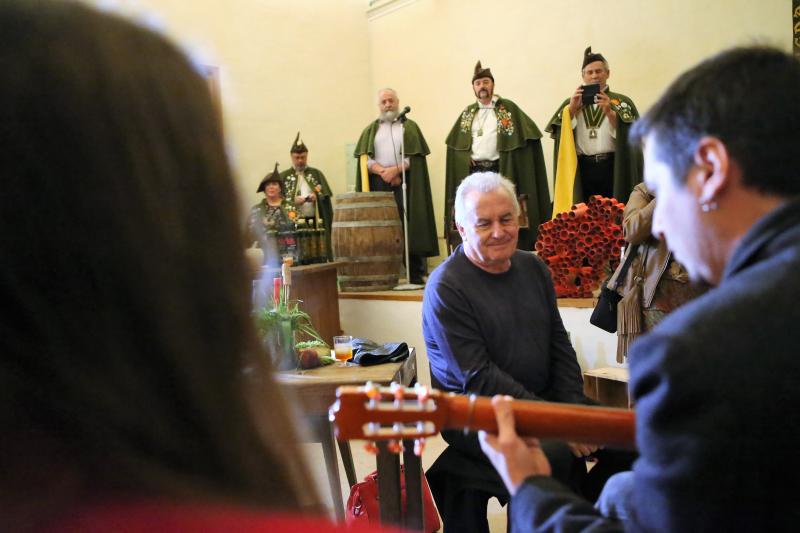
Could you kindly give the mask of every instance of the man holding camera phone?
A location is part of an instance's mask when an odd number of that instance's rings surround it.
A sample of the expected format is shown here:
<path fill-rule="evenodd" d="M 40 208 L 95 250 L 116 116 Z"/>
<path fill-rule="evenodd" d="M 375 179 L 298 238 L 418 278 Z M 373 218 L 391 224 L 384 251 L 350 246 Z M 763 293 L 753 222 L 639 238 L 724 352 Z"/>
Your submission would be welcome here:
<path fill-rule="evenodd" d="M 326 246 L 328 259 L 332 259 L 331 243 L 330 239 L 333 214 L 331 199 L 332 192 L 323 173 L 318 169 L 308 166 L 308 149 L 300 137 L 299 131 L 290 149 L 292 164 L 290 168 L 282 172 L 280 176 L 284 181 L 286 189 L 286 195 L 285 200 L 288 205 L 287 210 L 293 220 L 305 219 L 308 224 L 316 226 L 316 220 L 322 219 L 326 237 Z"/>
<path fill-rule="evenodd" d="M 627 138 L 630 125 L 639 115 L 633 101 L 625 95 L 610 91 L 607 82 L 611 72 L 608 63 L 601 53 L 593 53 L 589 46 L 584 53 L 581 73 L 583 82 L 568 99 L 561 104 L 545 129 L 555 141 L 554 168 L 558 160 L 564 108 L 568 106 L 578 164 L 574 190 L 574 203 L 587 201 L 591 195 L 611 196 L 625 203 L 634 186 L 642 181 L 642 160 L 640 151 L 628 146 Z"/>

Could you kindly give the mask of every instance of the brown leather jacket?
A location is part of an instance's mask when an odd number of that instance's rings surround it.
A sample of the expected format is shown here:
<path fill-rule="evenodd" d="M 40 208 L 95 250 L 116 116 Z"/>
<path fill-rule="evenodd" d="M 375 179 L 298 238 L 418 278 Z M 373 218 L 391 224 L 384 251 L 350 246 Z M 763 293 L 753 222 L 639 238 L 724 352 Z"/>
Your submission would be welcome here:
<path fill-rule="evenodd" d="M 652 236 L 652 226 L 655 198 L 649 191 L 644 183 L 639 183 L 633 190 L 624 210 L 622 226 L 624 239 L 630 244 L 638 244 L 637 254 L 622 283 L 617 286 L 618 269 L 609 281 L 609 287 L 616 287 L 617 292 L 623 296 L 633 287 L 637 276 L 642 276 L 642 308 L 648 308 L 652 303 L 658 283 L 666 272 L 669 277 L 686 282 L 688 281 L 688 275 L 682 265 L 674 261 L 670 262 L 671 255 L 664 240 L 660 241 Z"/>

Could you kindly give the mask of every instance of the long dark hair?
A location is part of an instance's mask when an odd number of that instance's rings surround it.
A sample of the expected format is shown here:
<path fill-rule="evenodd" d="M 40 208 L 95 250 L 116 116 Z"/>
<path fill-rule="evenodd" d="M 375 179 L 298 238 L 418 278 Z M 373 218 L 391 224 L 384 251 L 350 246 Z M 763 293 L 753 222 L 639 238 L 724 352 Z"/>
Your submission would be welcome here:
<path fill-rule="evenodd" d="M 37 0 L 4 0 L 0 5 L 0 217 L 0 300 L 6 310 L 0 322 L 0 478 L 0 499 L 11 490 L 24 495 L 26 486 L 4 487 L 9 471 L 17 471 L 17 481 L 37 477 L 30 470 L 67 465 L 77 496 L 121 492 L 179 498 L 202 495 L 264 507 L 298 509 L 315 500 L 300 489 L 309 482 L 283 399 L 268 371 L 245 384 L 241 368 L 263 361 L 250 318 L 247 273 L 240 245 L 236 198 L 220 131 L 205 84 L 186 59 L 168 40 L 123 20 L 73 2 Z M 44 504 L 48 483 L 59 484 L 56 474 L 35 491 Z M 269 416 L 253 417 L 254 408 Z"/>

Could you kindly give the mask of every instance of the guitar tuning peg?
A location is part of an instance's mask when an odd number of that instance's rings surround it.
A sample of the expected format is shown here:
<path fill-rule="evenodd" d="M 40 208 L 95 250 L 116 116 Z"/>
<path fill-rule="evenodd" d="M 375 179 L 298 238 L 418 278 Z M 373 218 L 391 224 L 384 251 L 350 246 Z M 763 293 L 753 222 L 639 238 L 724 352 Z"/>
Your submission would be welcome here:
<path fill-rule="evenodd" d="M 414 454 L 419 457 L 421 457 L 425 447 L 425 439 L 420 438 L 422 439 L 415 439 L 414 446 Z"/>
<path fill-rule="evenodd" d="M 393 395 L 395 400 L 399 402 L 403 400 L 404 396 L 404 388 L 400 384 L 396 382 L 392 382 L 390 385 L 390 390 Z"/>
<path fill-rule="evenodd" d="M 364 448 L 366 452 L 372 455 L 377 455 L 378 451 L 378 449 L 375 443 L 373 442 L 367 442 L 364 444 Z"/>
<path fill-rule="evenodd" d="M 430 395 L 430 388 L 424 385 L 417 383 L 415 387 L 415 391 L 417 395 L 419 402 L 423 403 L 429 399 Z"/>
<path fill-rule="evenodd" d="M 396 454 L 398 454 L 403 451 L 403 446 L 401 442 L 396 440 L 390 440 L 387 444 L 387 448 L 389 452 Z"/>
<path fill-rule="evenodd" d="M 380 395 L 380 391 L 378 385 L 370 381 L 364 384 L 364 389 L 365 395 L 370 399 L 377 399 Z"/>

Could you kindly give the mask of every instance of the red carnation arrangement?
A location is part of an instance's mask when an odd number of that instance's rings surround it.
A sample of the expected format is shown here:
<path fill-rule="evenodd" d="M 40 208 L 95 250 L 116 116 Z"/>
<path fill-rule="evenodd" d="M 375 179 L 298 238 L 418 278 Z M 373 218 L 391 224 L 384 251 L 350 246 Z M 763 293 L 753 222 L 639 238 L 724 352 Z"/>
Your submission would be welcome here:
<path fill-rule="evenodd" d="M 553 219 L 539 226 L 539 232 L 535 247 L 537 253 L 549 267 L 554 284 L 557 297 L 590 298 L 600 285 L 617 266 L 620 259 L 620 248 L 625 245 L 622 232 L 621 223 L 624 204 L 615 199 L 598 196 L 591 196 L 587 203 L 580 203 L 572 206 L 570 211 L 560 213 Z"/>

